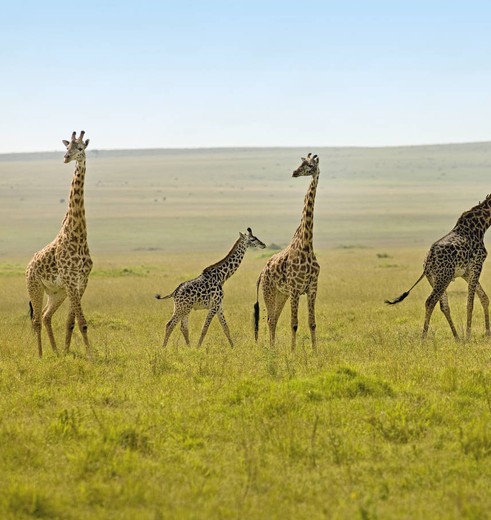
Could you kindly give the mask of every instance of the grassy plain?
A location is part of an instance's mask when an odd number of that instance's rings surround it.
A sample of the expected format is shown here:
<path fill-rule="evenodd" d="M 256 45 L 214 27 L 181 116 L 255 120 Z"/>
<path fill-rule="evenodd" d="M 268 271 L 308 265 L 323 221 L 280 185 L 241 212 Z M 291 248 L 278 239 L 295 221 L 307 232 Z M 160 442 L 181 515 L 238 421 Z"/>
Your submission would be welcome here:
<path fill-rule="evenodd" d="M 152 299 L 155 292 L 167 292 L 225 254 L 239 232 L 249 225 L 264 242 L 286 245 L 298 223 L 307 180 L 289 178 L 303 150 L 235 150 L 124 152 L 94 152 L 89 158 L 86 194 L 90 243 L 95 265 L 84 300 L 90 337 L 99 355 L 94 363 L 86 362 L 80 334 L 75 334 L 72 355 L 56 359 L 45 340 L 45 357 L 38 361 L 29 322 L 23 272 L 32 253 L 53 238 L 63 217 L 72 169 L 61 163 L 61 154 L 0 157 L 0 393 L 0 517 L 5 518 L 126 518 L 488 518 L 491 510 L 491 397 L 490 342 L 483 337 L 482 309 L 476 303 L 473 341 L 456 345 L 441 314 L 435 311 L 430 339 L 422 345 L 419 340 L 428 285 L 423 281 L 399 307 L 385 308 L 383 299 L 401 294 L 419 276 L 426 247 L 449 230 L 460 213 L 487 195 L 490 144 L 364 150 L 350 149 L 314 150 L 321 155 L 322 176 L 316 207 L 315 237 L 322 270 L 317 309 L 319 352 L 312 354 L 302 300 L 298 350 L 289 351 L 289 312 L 286 308 L 280 322 L 277 349 L 269 349 L 263 304 L 259 343 L 253 342 L 252 317 L 256 278 L 271 251 L 249 251 L 240 269 L 225 286 L 225 311 L 236 345 L 230 349 L 218 323 L 212 323 L 203 349 L 187 348 L 177 329 L 165 351 L 160 348 L 164 326 L 173 304 Z M 462 331 L 465 318 L 465 283 L 456 280 L 449 294 L 456 325 Z M 205 314 L 195 311 L 190 320 L 191 339 L 195 345 Z M 65 307 L 54 318 L 55 333 L 62 342 Z M 481 282 L 491 290 L 491 274 L 486 265 Z"/>

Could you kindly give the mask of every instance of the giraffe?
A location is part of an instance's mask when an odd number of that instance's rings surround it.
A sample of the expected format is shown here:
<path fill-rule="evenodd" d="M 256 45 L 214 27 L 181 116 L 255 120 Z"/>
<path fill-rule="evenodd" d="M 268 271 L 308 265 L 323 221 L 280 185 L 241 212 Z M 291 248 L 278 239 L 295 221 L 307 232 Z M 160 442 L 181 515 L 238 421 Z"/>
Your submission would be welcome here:
<path fill-rule="evenodd" d="M 67 149 L 64 158 L 64 164 L 75 160 L 76 164 L 69 197 L 68 209 L 59 232 L 53 241 L 35 254 L 26 268 L 26 278 L 32 324 L 37 336 L 38 354 L 42 357 L 41 327 L 43 322 L 46 328 L 53 352 L 58 353 L 51 322 L 52 317 L 68 295 L 70 305 L 66 324 L 65 353 L 69 351 L 75 321 L 76 319 L 86 347 L 88 358 L 92 359 L 92 349 L 87 336 L 87 324 L 81 306 L 81 299 L 86 288 L 92 265 L 88 247 L 84 203 L 84 182 L 86 170 L 86 150 L 90 140 L 83 141 L 85 132 L 81 131 L 79 138 L 74 131 L 70 141 L 62 140 Z M 46 305 L 43 310 L 43 299 L 45 291 L 48 298 Z"/>
<path fill-rule="evenodd" d="M 482 303 L 484 314 L 486 335 L 490 337 L 489 308 L 489 299 L 479 282 L 479 279 L 487 253 L 484 243 L 484 235 L 491 224 L 491 195 L 487 195 L 484 201 L 478 204 L 462 214 L 451 231 L 432 245 L 424 261 L 423 273 L 411 288 L 400 296 L 393 300 L 385 300 L 385 303 L 392 305 L 400 302 L 406 298 L 414 287 L 426 276 L 433 290 L 426 301 L 425 307 L 426 311 L 422 335 L 422 340 L 426 339 L 430 320 L 433 310 L 438 302 L 456 340 L 460 339 L 452 320 L 448 302 L 447 289 L 450 283 L 457 277 L 461 277 L 468 283 L 466 338 L 470 340 L 471 332 L 472 316 L 475 292 Z"/>
<path fill-rule="evenodd" d="M 167 299 L 172 297 L 174 301 L 174 313 L 166 325 L 166 330 L 163 347 L 167 345 L 170 335 L 179 321 L 181 322 L 181 331 L 188 347 L 190 345 L 188 329 L 188 318 L 192 309 L 208 309 L 208 313 L 204 323 L 198 344 L 200 348 L 213 317 L 217 314 L 222 328 L 232 348 L 233 344 L 228 326 L 226 322 L 222 306 L 223 295 L 223 285 L 236 271 L 240 265 L 247 249 L 253 247 L 265 248 L 265 244 L 252 234 L 252 230 L 248 227 L 247 234 L 239 233 L 239 237 L 227 255 L 221 260 L 205 268 L 197 278 L 182 283 L 171 293 L 166 296 L 156 295 L 156 299 Z"/>
<path fill-rule="evenodd" d="M 296 334 L 298 326 L 298 308 L 300 295 L 306 294 L 308 302 L 308 317 L 312 347 L 316 351 L 316 332 L 315 305 L 320 267 L 313 250 L 313 239 L 314 207 L 316 192 L 320 173 L 319 166 L 319 156 L 309 153 L 307 158 L 302 158 L 300 166 L 293 172 L 292 177 L 311 176 L 312 178 L 304 200 L 304 207 L 301 221 L 289 245 L 282 251 L 272 256 L 260 274 L 256 284 L 257 292 L 257 299 L 254 309 L 254 316 L 255 338 L 257 342 L 260 312 L 259 307 L 259 287 L 262 281 L 264 299 L 267 311 L 270 337 L 270 345 L 274 348 L 276 327 L 279 317 L 288 298 L 291 302 L 291 349 L 294 350 L 296 345 Z"/>

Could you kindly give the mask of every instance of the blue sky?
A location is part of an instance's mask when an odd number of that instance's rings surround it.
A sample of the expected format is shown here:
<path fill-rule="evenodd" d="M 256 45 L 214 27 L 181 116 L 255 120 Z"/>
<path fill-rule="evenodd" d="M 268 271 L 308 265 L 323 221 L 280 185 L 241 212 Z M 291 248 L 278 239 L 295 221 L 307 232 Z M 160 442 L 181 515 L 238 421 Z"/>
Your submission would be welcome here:
<path fill-rule="evenodd" d="M 212 147 L 229 146 L 375 146 L 491 140 L 491 2 L 422 1 L 255 1 L 96 1 L 66 2 L 18 0 L 4 3 L 0 20 L 0 153 L 62 149 L 61 140 L 68 138 L 73 130 L 85 129 L 94 148 Z"/>

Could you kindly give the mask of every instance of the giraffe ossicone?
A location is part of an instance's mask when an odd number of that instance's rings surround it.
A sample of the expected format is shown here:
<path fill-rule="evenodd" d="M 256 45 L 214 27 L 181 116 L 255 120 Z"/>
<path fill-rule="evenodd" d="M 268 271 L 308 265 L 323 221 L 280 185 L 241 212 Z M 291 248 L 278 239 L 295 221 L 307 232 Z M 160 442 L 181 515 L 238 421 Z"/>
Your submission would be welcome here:
<path fill-rule="evenodd" d="M 174 309 L 172 317 L 167 323 L 163 346 L 166 346 L 177 323 L 181 322 L 181 331 L 188 346 L 190 345 L 188 326 L 188 318 L 191 310 L 209 309 L 204 323 L 198 345 L 201 346 L 213 318 L 216 314 L 231 347 L 233 347 L 233 343 L 222 306 L 223 296 L 223 285 L 238 269 L 248 248 L 252 247 L 265 248 L 265 244 L 253 235 L 251 228 L 247 228 L 247 233 L 239 233 L 239 237 L 232 247 L 229 253 L 221 260 L 205 268 L 197 278 L 181 283 L 173 292 L 165 296 L 155 295 L 157 299 L 174 298 Z"/>
<path fill-rule="evenodd" d="M 30 309 L 32 325 L 37 337 L 38 355 L 42 358 L 42 343 L 41 334 L 42 322 L 45 325 L 53 352 L 58 353 L 51 323 L 52 316 L 68 296 L 69 302 L 68 318 L 66 323 L 65 352 L 69 351 L 74 326 L 76 320 L 82 335 L 88 357 L 92 359 L 92 350 L 87 333 L 87 323 L 82 310 L 81 300 L 86 289 L 92 266 L 87 240 L 87 232 L 84 203 L 84 185 L 86 170 L 86 157 L 85 152 L 90 140 L 83 141 L 85 132 L 81 131 L 78 139 L 74 131 L 70 141 L 62 140 L 67 149 L 63 159 L 65 163 L 77 161 L 70 191 L 68 209 L 59 232 L 53 241 L 35 254 L 27 266 L 26 273 L 27 288 L 30 299 Z M 47 303 L 43 309 L 44 292 L 47 294 Z"/>
<path fill-rule="evenodd" d="M 309 153 L 306 158 L 302 157 L 300 166 L 293 172 L 292 177 L 312 176 L 311 181 L 305 197 L 301 222 L 288 246 L 282 251 L 272 256 L 262 271 L 257 281 L 257 299 L 254 308 L 254 320 L 255 338 L 257 342 L 260 315 L 259 302 L 259 287 L 262 282 L 263 296 L 267 311 L 271 347 L 275 344 L 276 327 L 280 315 L 286 302 L 290 297 L 291 309 L 291 349 L 296 347 L 296 335 L 298 327 L 298 308 L 300 296 L 306 293 L 308 304 L 308 319 L 313 351 L 317 346 L 316 331 L 315 306 L 320 268 L 313 249 L 313 231 L 315 198 L 320 173 L 319 166 L 319 156 Z"/>
<path fill-rule="evenodd" d="M 447 293 L 448 285 L 458 277 L 462 277 L 468 284 L 466 334 L 467 339 L 471 338 L 472 318 L 475 293 L 477 293 L 482 305 L 484 313 L 486 335 L 491 336 L 489 317 L 489 299 L 479 281 L 480 276 L 487 253 L 484 243 L 484 235 L 491 224 L 491 195 L 487 195 L 486 199 L 462 214 L 451 231 L 432 245 L 424 261 L 423 273 L 410 289 L 393 300 L 385 300 L 386 304 L 393 305 L 404 300 L 415 286 L 426 276 L 433 290 L 425 302 L 425 317 L 422 335 L 422 339 L 426 338 L 432 313 L 438 301 L 455 339 L 460 339 L 451 316 Z"/>

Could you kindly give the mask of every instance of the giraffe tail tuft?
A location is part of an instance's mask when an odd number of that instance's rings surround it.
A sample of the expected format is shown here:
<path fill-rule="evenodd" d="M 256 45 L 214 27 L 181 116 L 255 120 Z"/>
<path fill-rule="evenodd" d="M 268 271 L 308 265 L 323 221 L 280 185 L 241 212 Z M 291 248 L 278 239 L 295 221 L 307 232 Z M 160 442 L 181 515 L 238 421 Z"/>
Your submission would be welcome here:
<path fill-rule="evenodd" d="M 255 338 L 256 344 L 258 340 L 259 326 L 260 313 L 259 300 L 259 287 L 261 283 L 263 273 L 261 272 L 256 283 L 256 302 L 254 306 L 254 332 Z"/>
<path fill-rule="evenodd" d="M 393 305 L 398 303 L 402 301 L 410 294 L 408 290 L 407 292 L 405 292 L 401 295 L 393 300 L 386 300 L 383 302 L 389 305 Z"/>
<path fill-rule="evenodd" d="M 258 341 L 259 323 L 260 313 L 260 309 L 258 301 L 254 304 L 254 331 L 255 339 L 256 343 Z"/>
<path fill-rule="evenodd" d="M 29 301 L 29 313 L 31 321 L 33 320 L 34 316 L 33 306 L 31 301 Z"/>
<path fill-rule="evenodd" d="M 425 275 L 424 271 L 418 279 L 409 290 L 405 292 L 401 295 L 393 300 L 385 300 L 385 303 L 389 305 L 393 305 L 398 303 L 404 300 L 410 293 L 413 288 L 422 280 Z"/>

